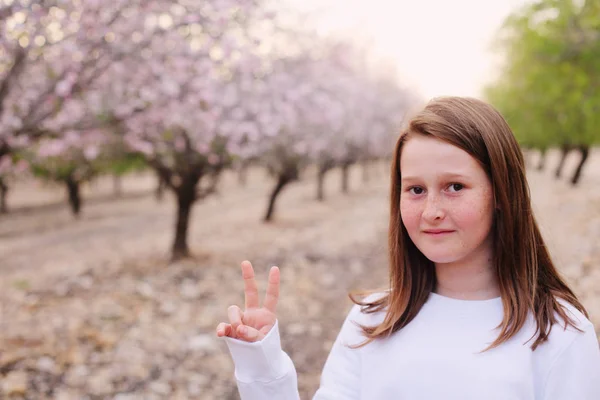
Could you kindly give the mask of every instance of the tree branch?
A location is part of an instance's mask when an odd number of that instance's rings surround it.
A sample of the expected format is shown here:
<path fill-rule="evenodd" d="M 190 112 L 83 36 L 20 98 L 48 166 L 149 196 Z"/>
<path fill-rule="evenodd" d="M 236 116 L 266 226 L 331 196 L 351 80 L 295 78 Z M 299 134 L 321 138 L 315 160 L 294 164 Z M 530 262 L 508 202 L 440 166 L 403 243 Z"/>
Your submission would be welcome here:
<path fill-rule="evenodd" d="M 4 102 L 7 97 L 10 86 L 13 80 L 17 79 L 23 71 L 25 65 L 25 61 L 27 56 L 27 51 L 23 48 L 18 45 L 15 51 L 15 55 L 13 64 L 4 78 L 2 82 L 0 82 L 0 115 L 2 115 L 4 108 Z"/>
<path fill-rule="evenodd" d="M 177 191 L 178 187 L 174 183 L 172 180 L 173 173 L 170 169 L 165 166 L 156 158 L 148 159 L 148 162 L 152 168 L 156 169 L 155 170 L 161 178 L 167 185 L 170 188 L 174 191 Z"/>
<path fill-rule="evenodd" d="M 211 173 L 206 176 L 210 181 L 207 187 L 201 188 L 199 184 L 196 191 L 195 200 L 201 200 L 212 194 L 217 193 L 217 188 L 222 169 L 222 164 L 218 164 L 215 168 Z"/>

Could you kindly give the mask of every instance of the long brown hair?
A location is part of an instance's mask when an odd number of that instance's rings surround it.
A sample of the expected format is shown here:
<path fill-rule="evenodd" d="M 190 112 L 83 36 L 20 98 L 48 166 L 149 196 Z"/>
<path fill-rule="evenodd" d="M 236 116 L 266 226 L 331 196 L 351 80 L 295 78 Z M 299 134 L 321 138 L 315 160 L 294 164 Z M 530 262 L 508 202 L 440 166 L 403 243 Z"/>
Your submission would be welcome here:
<path fill-rule="evenodd" d="M 389 260 L 389 287 L 385 294 L 372 301 L 361 301 L 356 298 L 376 291 L 356 291 L 349 294 L 350 299 L 361 307 L 364 314 L 387 310 L 383 322 L 376 326 L 359 325 L 367 340 L 353 348 L 362 347 L 377 338 L 386 337 L 406 326 L 417 314 L 436 285 L 435 265 L 419 251 L 409 237 L 400 215 L 401 174 L 400 157 L 403 144 L 410 134 L 427 135 L 444 141 L 466 151 L 479 162 L 486 172 L 491 182 L 497 210 L 492 228 L 494 239 L 494 263 L 504 310 L 503 320 L 499 326 L 501 330 L 497 338 L 486 350 L 496 347 L 513 337 L 525 324 L 528 315 L 531 311 L 537 325 L 532 351 L 547 340 L 553 324 L 557 322 L 555 312 L 568 324 L 577 328 L 557 299 L 568 302 L 588 317 L 586 310 L 559 274 L 550 257 L 533 214 L 522 152 L 507 122 L 494 107 L 478 99 L 461 97 L 441 97 L 432 100 L 408 122 L 397 140 L 391 170 L 390 211 L 388 242 Z"/>

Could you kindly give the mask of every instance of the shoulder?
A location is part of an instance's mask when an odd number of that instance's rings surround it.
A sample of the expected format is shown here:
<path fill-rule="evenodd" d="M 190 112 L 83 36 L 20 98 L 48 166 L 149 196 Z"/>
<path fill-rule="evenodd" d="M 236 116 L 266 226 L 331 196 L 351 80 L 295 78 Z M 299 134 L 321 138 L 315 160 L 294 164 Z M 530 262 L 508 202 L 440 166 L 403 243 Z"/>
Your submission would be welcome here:
<path fill-rule="evenodd" d="M 580 311 L 574 306 L 568 302 L 562 299 L 557 299 L 558 302 L 572 322 L 574 326 L 569 324 L 555 312 L 555 316 L 557 321 L 552 328 L 549 339 L 559 342 L 566 342 L 563 344 L 568 344 L 579 337 L 584 333 L 589 331 L 596 332 L 593 323 Z"/>
<path fill-rule="evenodd" d="M 539 367 L 540 379 L 543 388 L 544 398 L 558 398 L 597 399 L 600 392 L 600 347 L 594 325 L 579 311 L 573 306 L 564 301 L 559 300 L 566 313 L 572 320 L 575 327 L 568 325 L 565 329 L 565 321 L 557 316 L 557 322 L 553 326 L 546 343 L 539 346 L 533 354 L 539 353 L 536 362 Z"/>
<path fill-rule="evenodd" d="M 379 325 L 383 321 L 387 310 L 387 306 L 378 311 L 369 311 L 369 309 L 366 305 L 354 304 L 350 310 L 346 318 L 346 323 L 351 323 L 356 326 L 357 324 L 369 326 Z M 389 295 L 389 291 L 377 291 L 379 292 L 372 293 L 362 298 L 361 302 L 364 304 L 371 303 L 382 299 Z"/>
<path fill-rule="evenodd" d="M 557 297 L 557 301 L 563 308 L 567 313 L 579 326 L 592 325 L 592 322 L 580 311 L 573 305 L 565 300 Z"/>
<path fill-rule="evenodd" d="M 570 353 L 589 350 L 590 343 L 598 348 L 598 343 L 594 325 L 586 316 L 570 303 L 561 299 L 557 299 L 558 303 L 562 306 L 567 316 L 570 318 L 573 325 L 568 324 L 558 313 L 555 313 L 556 322 L 552 326 L 546 342 L 539 346 L 536 352 L 545 360 L 546 364 L 549 368 L 561 358 L 566 356 Z"/>

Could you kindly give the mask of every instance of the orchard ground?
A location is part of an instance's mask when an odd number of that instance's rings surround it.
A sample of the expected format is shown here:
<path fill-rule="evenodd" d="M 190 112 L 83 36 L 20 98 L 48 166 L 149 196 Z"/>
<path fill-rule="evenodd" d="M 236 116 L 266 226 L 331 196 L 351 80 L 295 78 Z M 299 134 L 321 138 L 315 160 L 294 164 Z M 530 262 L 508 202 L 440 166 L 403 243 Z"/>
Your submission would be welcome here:
<path fill-rule="evenodd" d="M 233 303 L 243 307 L 243 286 L 239 263 L 246 258 L 253 262 L 263 295 L 269 266 L 280 266 L 282 282 L 279 309 L 283 345 L 294 361 L 299 374 L 300 397 L 307 400 L 315 392 L 325 358 L 351 304 L 345 294 L 352 289 L 381 287 L 387 278 L 386 239 L 388 204 L 387 165 L 375 164 L 369 181 L 365 183 L 358 165 L 351 173 L 351 194 L 341 194 L 338 170 L 326 177 L 326 202 L 316 202 L 316 180 L 310 177 L 285 189 L 278 201 L 275 222 L 267 225 L 261 222 L 273 183 L 260 168 L 251 170 L 246 187 L 240 187 L 234 174 L 225 175 L 220 194 L 194 206 L 188 242 L 196 258 L 171 264 L 166 259 L 174 229 L 175 204 L 168 194 L 161 203 L 152 196 L 155 181 L 152 175 L 130 176 L 124 180 L 124 198 L 111 199 L 111 180 L 103 179 L 86 188 L 82 217 L 75 221 L 70 215 L 61 189 L 32 184 L 18 184 L 8 196 L 14 212 L 0 218 L 0 397 L 47 399 L 238 399 L 231 359 L 224 343 L 215 336 L 215 326 L 226 319 L 226 308 Z M 594 149 L 579 186 L 571 187 L 566 178 L 557 181 L 552 176 L 558 153 L 550 153 L 546 171 L 528 170 L 534 209 L 553 258 L 584 303 L 600 333 L 600 149 Z M 577 160 L 573 154 L 564 170 L 570 175 Z"/>

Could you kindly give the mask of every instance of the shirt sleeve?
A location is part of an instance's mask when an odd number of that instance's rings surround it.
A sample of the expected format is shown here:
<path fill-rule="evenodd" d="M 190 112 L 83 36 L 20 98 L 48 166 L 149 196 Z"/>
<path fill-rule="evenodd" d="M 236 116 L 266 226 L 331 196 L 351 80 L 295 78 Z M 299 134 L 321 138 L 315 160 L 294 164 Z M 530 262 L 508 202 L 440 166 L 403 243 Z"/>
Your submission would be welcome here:
<path fill-rule="evenodd" d="M 278 320 L 262 341 L 251 343 L 231 338 L 225 338 L 235 366 L 235 376 L 241 400 L 263 400 L 267 399 L 288 400 L 300 400 L 297 383 L 297 373 L 291 358 L 281 349 Z M 348 349 L 345 344 L 358 344 L 365 338 L 359 338 L 359 328 L 350 321 L 356 319 L 361 310 L 355 305 L 346 318 L 329 354 L 322 372 L 320 386 L 312 400 L 354 400 L 360 398 L 360 364 L 359 349 Z"/>
<path fill-rule="evenodd" d="M 585 328 L 584 332 L 578 335 L 569 346 L 554 362 L 551 368 L 546 385 L 544 400 L 600 400 L 600 347 L 592 323 Z"/>
<path fill-rule="evenodd" d="M 299 400 L 299 395 L 297 383 L 297 374 L 293 363 L 287 353 L 282 350 L 278 325 L 278 320 L 262 341 L 248 342 L 228 337 L 224 338 L 231 354 L 235 368 L 235 376 L 241 400 L 262 400 L 266 399 Z"/>
<path fill-rule="evenodd" d="M 356 400 L 360 399 L 361 393 L 361 356 L 362 348 L 352 349 L 347 347 L 347 345 L 356 345 L 361 343 L 366 339 L 361 333 L 361 329 L 353 322 L 360 322 L 360 306 L 354 305 L 346 318 L 338 335 L 333 345 L 322 372 L 320 386 L 312 400 Z"/>

